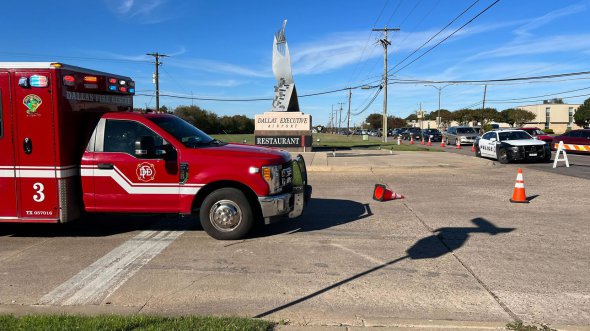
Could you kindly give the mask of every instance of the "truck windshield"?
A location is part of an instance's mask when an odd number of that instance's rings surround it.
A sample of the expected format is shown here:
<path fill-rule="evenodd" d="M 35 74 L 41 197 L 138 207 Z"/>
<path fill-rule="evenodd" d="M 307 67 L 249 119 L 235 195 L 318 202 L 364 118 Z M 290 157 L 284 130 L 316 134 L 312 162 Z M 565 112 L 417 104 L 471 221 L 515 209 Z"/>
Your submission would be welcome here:
<path fill-rule="evenodd" d="M 193 148 L 194 147 L 200 147 L 215 144 L 221 144 L 221 143 L 182 119 L 174 116 L 163 116 L 161 117 L 150 117 L 149 120 L 153 122 L 164 130 L 170 134 L 187 147 Z"/>

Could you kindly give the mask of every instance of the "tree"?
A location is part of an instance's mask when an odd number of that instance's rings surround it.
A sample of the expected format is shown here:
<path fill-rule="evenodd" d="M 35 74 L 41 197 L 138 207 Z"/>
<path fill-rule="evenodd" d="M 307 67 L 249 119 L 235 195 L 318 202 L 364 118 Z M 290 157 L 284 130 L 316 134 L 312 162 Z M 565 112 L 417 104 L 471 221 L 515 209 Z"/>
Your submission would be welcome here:
<path fill-rule="evenodd" d="M 486 109 L 478 110 L 474 110 L 474 117 L 476 121 L 480 122 L 482 126 L 486 125 L 490 122 L 499 120 L 500 117 L 498 111 L 494 108 L 484 108 Z"/>
<path fill-rule="evenodd" d="M 411 114 L 404 119 L 407 121 L 418 121 L 418 116 L 415 114 Z"/>
<path fill-rule="evenodd" d="M 460 125 L 465 125 L 469 122 L 474 120 L 473 114 L 474 110 L 465 108 L 464 109 L 460 109 L 453 112 L 452 115 L 453 120 L 457 121 Z"/>
<path fill-rule="evenodd" d="M 185 120 L 207 133 L 219 133 L 221 125 L 219 119 L 217 115 L 211 112 L 204 110 L 197 106 L 179 106 L 174 110 L 174 114 L 181 118 Z"/>
<path fill-rule="evenodd" d="M 388 120 L 387 118 L 388 124 L 388 128 L 394 129 L 392 128 L 398 128 L 405 127 L 406 125 L 406 121 L 403 119 L 398 117 L 392 116 L 388 116 Z"/>
<path fill-rule="evenodd" d="M 585 127 L 589 125 L 590 123 L 590 98 L 589 98 L 584 101 L 584 102 L 576 111 L 575 115 L 574 116 L 574 120 L 575 124 L 581 127 Z"/>
<path fill-rule="evenodd" d="M 536 118 L 536 115 L 532 112 L 521 109 L 510 108 L 502 111 L 499 115 L 501 121 L 508 123 L 511 127 L 516 125 L 516 126 L 520 127 L 529 122 L 530 122 Z"/>
<path fill-rule="evenodd" d="M 376 129 L 382 128 L 382 124 L 383 116 L 382 114 L 373 113 L 373 114 L 368 115 L 365 121 L 370 124 L 371 128 Z"/>

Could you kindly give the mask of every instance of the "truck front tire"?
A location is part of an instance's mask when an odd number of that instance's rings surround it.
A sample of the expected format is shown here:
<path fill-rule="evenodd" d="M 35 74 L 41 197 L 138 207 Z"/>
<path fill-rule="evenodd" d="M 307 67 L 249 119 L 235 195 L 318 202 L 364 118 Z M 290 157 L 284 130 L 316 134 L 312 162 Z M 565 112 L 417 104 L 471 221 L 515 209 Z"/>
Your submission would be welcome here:
<path fill-rule="evenodd" d="M 212 237 L 219 240 L 235 240 L 243 238 L 249 232 L 253 226 L 254 222 L 253 212 L 248 200 L 242 191 L 234 188 L 223 188 L 211 192 L 204 200 L 199 212 L 200 222 L 204 230 Z"/>

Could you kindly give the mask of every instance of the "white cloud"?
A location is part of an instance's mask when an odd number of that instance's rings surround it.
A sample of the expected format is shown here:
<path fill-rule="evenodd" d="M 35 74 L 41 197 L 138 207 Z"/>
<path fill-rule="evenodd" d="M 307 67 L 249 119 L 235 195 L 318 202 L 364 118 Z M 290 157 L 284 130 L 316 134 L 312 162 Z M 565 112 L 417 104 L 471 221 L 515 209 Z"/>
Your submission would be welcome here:
<path fill-rule="evenodd" d="M 206 72 L 238 75 L 242 76 L 263 78 L 272 77 L 272 73 L 270 69 L 266 70 L 259 70 L 223 62 L 213 60 L 203 59 L 168 59 L 168 65 L 181 68 Z"/>
<path fill-rule="evenodd" d="M 558 53 L 578 51 L 586 51 L 590 50 L 590 34 L 586 34 L 568 35 L 560 35 L 548 37 L 544 36 L 537 39 L 517 40 L 492 50 L 479 53 L 466 60 L 472 60 L 480 58 L 499 57 L 505 57 L 521 55 L 526 55 L 552 53 Z"/>
<path fill-rule="evenodd" d="M 580 3 L 549 12 L 542 16 L 535 18 L 531 20 L 526 24 L 514 30 L 514 33 L 521 38 L 531 36 L 531 31 L 539 28 L 553 21 L 563 17 L 582 12 L 586 10 L 587 6 L 585 3 Z"/>
<path fill-rule="evenodd" d="M 119 16 L 128 19 L 134 19 L 142 24 L 153 24 L 163 22 L 172 19 L 162 9 L 163 6 L 168 0 L 144 0 L 140 1 L 128 0 L 105 0 L 108 7 Z"/>

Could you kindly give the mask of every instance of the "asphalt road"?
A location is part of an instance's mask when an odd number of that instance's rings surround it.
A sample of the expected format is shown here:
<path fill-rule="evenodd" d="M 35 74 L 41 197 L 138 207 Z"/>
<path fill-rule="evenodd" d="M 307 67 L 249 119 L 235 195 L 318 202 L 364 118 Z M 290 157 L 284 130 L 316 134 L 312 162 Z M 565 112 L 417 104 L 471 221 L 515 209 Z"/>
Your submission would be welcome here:
<path fill-rule="evenodd" d="M 445 153 L 416 153 L 417 164 L 423 154 L 434 167 L 392 171 L 386 168 L 354 172 L 327 171 L 309 173 L 315 195 L 301 218 L 261 228 L 248 239 L 239 241 L 216 241 L 205 234 L 194 219 L 179 220 L 171 216 L 133 217 L 122 215 L 97 215 L 92 220 L 60 226 L 0 224 L 0 312 L 43 312 L 201 314 L 254 316 L 287 321 L 297 325 L 418 326 L 437 321 L 473 328 L 498 327 L 516 319 L 560 325 L 590 325 L 590 256 L 590 221 L 586 204 L 572 203 L 571 196 L 587 196 L 588 181 L 530 169 L 525 177 L 530 204 L 512 204 L 508 201 L 514 186 L 515 169 L 467 158 L 453 164 L 446 160 L 459 158 Z M 374 183 L 384 183 L 405 196 L 404 200 L 378 202 L 371 199 Z M 366 156 L 394 160 L 404 155 Z M 451 165 L 439 168 L 438 163 Z"/>
<path fill-rule="evenodd" d="M 564 162 L 558 162 L 557 167 L 553 169 L 553 162 L 555 158 L 555 152 L 553 151 L 551 161 L 550 163 L 530 162 L 511 162 L 510 165 L 513 165 L 527 169 L 532 169 L 554 173 L 581 178 L 590 179 L 590 154 L 578 154 L 568 153 L 567 155 L 570 166 L 569 168 L 566 167 Z M 456 149 L 455 145 L 444 147 L 445 151 L 458 154 L 475 157 L 475 153 L 472 150 L 472 145 L 463 145 L 461 149 Z M 441 142 L 432 143 L 436 149 L 443 149 L 439 146 Z M 493 162 L 500 163 L 493 159 L 488 159 Z"/>

